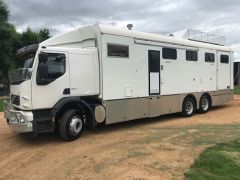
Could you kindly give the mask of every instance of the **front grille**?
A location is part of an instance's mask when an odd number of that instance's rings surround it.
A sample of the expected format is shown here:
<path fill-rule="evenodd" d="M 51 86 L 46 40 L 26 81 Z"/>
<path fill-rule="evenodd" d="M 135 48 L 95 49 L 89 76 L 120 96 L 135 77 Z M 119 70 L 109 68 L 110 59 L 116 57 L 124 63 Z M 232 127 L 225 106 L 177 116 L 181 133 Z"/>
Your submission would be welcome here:
<path fill-rule="evenodd" d="M 11 95 L 11 100 L 12 104 L 19 106 L 20 106 L 20 97 L 17 95 Z"/>

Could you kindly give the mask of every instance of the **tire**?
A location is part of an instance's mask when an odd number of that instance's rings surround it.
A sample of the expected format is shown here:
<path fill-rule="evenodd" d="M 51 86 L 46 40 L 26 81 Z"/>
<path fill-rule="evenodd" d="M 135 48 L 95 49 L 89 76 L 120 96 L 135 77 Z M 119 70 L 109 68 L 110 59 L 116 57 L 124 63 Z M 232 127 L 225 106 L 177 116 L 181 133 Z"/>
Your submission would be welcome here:
<path fill-rule="evenodd" d="M 65 112 L 62 116 L 59 123 L 59 131 L 60 135 L 64 140 L 68 141 L 72 141 L 80 137 L 81 134 L 83 130 L 84 123 L 82 113 L 77 110 L 73 109 Z"/>
<path fill-rule="evenodd" d="M 195 113 L 196 105 L 194 100 L 193 99 L 193 98 L 188 97 L 184 99 L 182 106 L 182 116 L 185 117 L 190 117 Z"/>
<path fill-rule="evenodd" d="M 199 106 L 199 113 L 207 113 L 211 105 L 211 103 L 209 97 L 207 95 L 203 95 L 200 99 Z"/>

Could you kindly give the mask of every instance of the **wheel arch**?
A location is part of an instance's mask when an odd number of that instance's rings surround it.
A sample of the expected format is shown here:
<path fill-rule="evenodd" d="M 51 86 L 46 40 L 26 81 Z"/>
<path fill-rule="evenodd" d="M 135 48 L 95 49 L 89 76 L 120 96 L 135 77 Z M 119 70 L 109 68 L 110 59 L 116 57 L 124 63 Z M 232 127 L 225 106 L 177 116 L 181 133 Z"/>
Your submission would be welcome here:
<path fill-rule="evenodd" d="M 195 108 L 197 107 L 197 101 L 196 97 L 192 94 L 188 94 L 185 96 L 184 97 L 182 101 L 182 105 L 183 103 L 184 102 L 186 98 L 192 98 L 194 101 L 196 107 Z"/>
<path fill-rule="evenodd" d="M 95 127 L 95 121 L 93 109 L 91 107 L 87 102 L 79 97 L 71 97 L 67 98 L 64 98 L 59 101 L 52 109 L 52 113 L 55 118 L 55 127 L 57 127 L 57 126 L 59 122 L 58 122 L 60 118 L 63 114 L 65 112 L 70 109 L 77 109 L 81 111 L 82 113 L 86 114 L 87 118 L 87 123 L 91 128 Z"/>

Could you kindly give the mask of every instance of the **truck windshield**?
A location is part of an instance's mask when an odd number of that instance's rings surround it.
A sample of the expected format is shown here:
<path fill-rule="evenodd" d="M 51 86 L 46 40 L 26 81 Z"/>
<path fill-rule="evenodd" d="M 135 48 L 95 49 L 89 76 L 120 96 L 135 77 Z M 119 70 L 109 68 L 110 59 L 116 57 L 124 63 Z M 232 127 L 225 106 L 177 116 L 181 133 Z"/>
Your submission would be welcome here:
<path fill-rule="evenodd" d="M 9 80 L 10 84 L 15 85 L 20 84 L 25 81 L 30 79 L 32 74 L 32 68 L 36 52 L 34 53 L 30 53 L 26 55 L 24 55 L 24 57 L 19 58 L 18 65 L 16 65 L 20 68 L 13 70 L 9 71 Z"/>

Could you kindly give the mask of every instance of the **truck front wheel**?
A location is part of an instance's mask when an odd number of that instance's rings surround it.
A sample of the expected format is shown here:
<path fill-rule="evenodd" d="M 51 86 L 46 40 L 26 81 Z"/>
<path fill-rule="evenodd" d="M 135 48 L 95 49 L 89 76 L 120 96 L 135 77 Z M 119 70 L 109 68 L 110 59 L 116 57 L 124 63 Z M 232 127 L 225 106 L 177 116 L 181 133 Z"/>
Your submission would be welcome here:
<path fill-rule="evenodd" d="M 59 132 L 62 138 L 67 141 L 72 141 L 76 139 L 81 135 L 83 128 L 84 123 L 82 113 L 79 111 L 75 109 L 73 109 L 65 112 L 61 118 L 59 125 Z"/>

